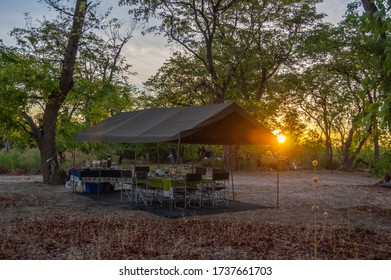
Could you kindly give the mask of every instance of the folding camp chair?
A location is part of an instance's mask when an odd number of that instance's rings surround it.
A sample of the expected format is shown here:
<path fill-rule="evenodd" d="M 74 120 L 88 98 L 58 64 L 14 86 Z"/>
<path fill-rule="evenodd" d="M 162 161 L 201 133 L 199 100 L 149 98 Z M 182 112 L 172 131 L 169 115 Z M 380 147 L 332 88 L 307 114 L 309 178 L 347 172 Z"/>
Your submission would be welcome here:
<path fill-rule="evenodd" d="M 178 181 L 174 181 L 173 184 L 172 191 L 170 197 L 170 212 L 171 214 L 172 207 L 183 209 L 183 207 L 178 207 L 177 204 L 178 201 L 182 201 L 184 202 L 184 206 L 186 206 L 186 190 L 185 186 L 179 185 Z"/>
<path fill-rule="evenodd" d="M 149 167 L 147 166 L 136 166 L 135 169 L 135 174 L 134 183 L 136 190 L 137 194 L 136 198 L 136 202 L 138 205 L 138 199 L 140 198 L 142 202 L 146 207 L 153 204 L 154 201 L 156 201 L 161 205 L 162 205 L 162 201 L 160 193 L 162 189 L 158 187 L 154 186 L 149 186 L 148 181 L 148 177 Z"/>
<path fill-rule="evenodd" d="M 201 198 L 199 186 L 201 182 L 202 178 L 201 174 L 189 173 L 185 175 L 185 179 L 179 180 L 174 181 L 174 183 L 171 195 L 171 209 L 173 207 L 181 209 L 187 208 L 187 206 L 192 207 L 197 207 L 197 208 L 201 207 Z M 180 200 L 181 204 L 179 207 L 177 204 Z"/>
<path fill-rule="evenodd" d="M 133 189 L 132 184 L 133 184 L 132 179 L 132 173 L 130 170 L 122 171 L 121 169 L 121 177 L 119 181 L 118 182 L 121 192 L 121 201 L 123 201 L 123 197 L 127 197 L 130 202 L 132 202 Z"/>
<path fill-rule="evenodd" d="M 211 183 L 207 185 L 206 189 L 207 195 L 213 206 L 217 206 L 219 202 L 223 202 L 224 204 L 228 205 L 228 200 L 225 195 L 227 189 L 229 185 L 229 176 L 230 176 L 229 172 L 227 172 L 223 170 L 216 170 L 214 169 L 212 173 L 212 179 Z"/>
<path fill-rule="evenodd" d="M 185 208 L 188 206 L 197 208 L 201 208 L 202 204 L 202 175 L 197 173 L 187 173 L 185 179 Z"/>

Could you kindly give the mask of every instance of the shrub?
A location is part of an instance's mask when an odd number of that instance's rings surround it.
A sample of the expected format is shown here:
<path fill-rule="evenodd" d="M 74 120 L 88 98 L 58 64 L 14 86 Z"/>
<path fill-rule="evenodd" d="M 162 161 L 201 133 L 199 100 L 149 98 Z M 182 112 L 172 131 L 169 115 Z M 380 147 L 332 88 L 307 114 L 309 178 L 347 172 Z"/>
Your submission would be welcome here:
<path fill-rule="evenodd" d="M 363 161 L 368 164 L 369 169 L 373 174 L 377 176 L 382 177 L 390 170 L 391 170 L 391 150 L 384 148 L 381 151 L 380 155 L 380 159 L 374 159 L 373 156 L 373 151 L 371 151 L 367 152 L 363 158 Z"/>
<path fill-rule="evenodd" d="M 12 159 L 11 154 L 10 152 L 0 152 L 0 174 L 4 174 L 9 173 L 14 170 L 14 163 Z"/>
<path fill-rule="evenodd" d="M 35 174 L 39 172 L 40 166 L 40 158 L 39 151 L 35 149 L 29 150 L 12 150 L 8 152 L 0 152 L 0 173 L 20 173 Z"/>
<path fill-rule="evenodd" d="M 22 172 L 30 174 L 35 174 L 39 171 L 40 167 L 40 158 L 39 151 L 34 149 L 35 150 L 31 150 L 17 151 L 15 157 L 15 168 L 22 171 Z"/>

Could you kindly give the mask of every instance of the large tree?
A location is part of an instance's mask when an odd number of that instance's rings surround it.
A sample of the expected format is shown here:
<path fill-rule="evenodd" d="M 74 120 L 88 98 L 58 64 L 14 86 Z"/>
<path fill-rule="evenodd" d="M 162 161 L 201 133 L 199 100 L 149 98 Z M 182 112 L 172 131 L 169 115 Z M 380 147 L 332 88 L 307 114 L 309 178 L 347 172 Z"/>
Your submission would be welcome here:
<path fill-rule="evenodd" d="M 287 101 L 285 107 L 288 111 L 291 107 L 299 109 L 307 118 L 309 123 L 314 123 L 321 131 L 324 137 L 325 155 L 325 166 L 328 168 L 334 168 L 334 157 L 335 133 L 346 125 L 346 120 L 351 111 L 350 107 L 351 99 L 346 93 L 346 86 L 339 76 L 334 73 L 329 71 L 324 65 L 320 65 L 308 69 L 304 72 L 300 74 L 288 74 L 280 81 L 287 87 L 284 91 L 286 95 Z"/>
<path fill-rule="evenodd" d="M 202 67 L 205 71 L 196 71 L 196 75 L 203 74 L 194 80 L 194 86 L 199 89 L 213 94 L 212 102 L 221 102 L 247 97 L 254 100 L 261 100 L 265 95 L 268 80 L 284 66 L 290 66 L 299 58 L 298 51 L 303 39 L 313 26 L 322 16 L 316 13 L 315 4 L 318 0 L 304 1 L 270 1 L 206 0 L 196 1 L 192 0 L 180 1 L 152 0 L 121 0 L 120 3 L 132 5 L 131 13 L 139 20 L 148 20 L 152 17 L 158 18 L 161 24 L 146 31 L 157 32 L 167 37 L 169 41 L 182 49 L 186 55 L 179 57 L 175 55 L 171 61 L 173 67 L 166 65 L 161 70 L 158 77 L 170 77 L 162 71 L 170 71 L 175 67 L 188 67 L 188 72 L 195 66 Z M 189 63 L 182 63 L 187 54 Z M 236 88 L 245 88 L 249 90 L 240 92 Z M 171 84 L 177 85 L 174 80 Z"/>
<path fill-rule="evenodd" d="M 379 106 L 380 115 L 384 123 L 387 123 L 391 134 L 391 48 L 389 47 L 391 43 L 391 5 L 390 1 L 378 0 L 360 0 L 365 11 L 364 15 L 360 17 L 360 26 L 367 36 L 367 40 L 364 41 L 367 48 L 368 57 L 370 57 L 377 62 L 376 68 L 378 75 L 371 81 L 374 83 L 379 83 L 380 89 L 380 97 L 377 103 Z M 363 53 L 364 57 L 366 54 Z"/>
<path fill-rule="evenodd" d="M 77 0 L 75 5 L 73 17 L 72 25 L 68 33 L 68 37 L 63 55 L 63 60 L 58 78 L 58 85 L 48 93 L 47 100 L 42 117 L 38 125 L 28 113 L 24 111 L 24 116 L 31 129 L 31 135 L 36 142 L 40 151 L 41 159 L 41 169 L 43 176 L 43 182 L 51 184 L 56 184 L 63 183 L 64 178 L 59 167 L 59 163 L 57 159 L 56 136 L 57 118 L 60 110 L 69 92 L 74 87 L 74 82 L 73 77 L 79 43 L 83 29 L 86 12 L 88 7 L 87 0 Z M 51 73 L 55 75 L 56 73 Z"/>
<path fill-rule="evenodd" d="M 357 158 L 364 144 L 368 140 L 372 139 L 375 162 L 380 159 L 380 141 L 387 123 L 390 123 L 389 106 L 390 106 L 388 97 L 390 89 L 388 87 L 389 81 L 391 77 L 387 77 L 391 66 L 387 60 L 386 42 L 389 38 L 389 32 L 386 27 L 387 18 L 389 18 L 389 6 L 383 5 L 383 1 L 362 2 L 356 1 L 349 5 L 345 17 L 333 31 L 329 33 L 327 38 L 318 38 L 316 44 L 326 46 L 321 48 L 315 47 L 318 56 L 322 54 L 329 58 L 322 63 L 328 65 L 328 69 L 340 76 L 339 80 L 344 81 L 349 85 L 344 94 L 350 97 L 351 102 L 345 105 L 352 110 L 349 118 L 350 128 L 341 135 L 342 143 L 342 168 L 346 170 L 350 169 Z M 360 7 L 363 3 L 366 11 L 361 15 Z"/>
<path fill-rule="evenodd" d="M 60 139 L 56 133 L 60 131 L 63 138 L 71 135 L 67 129 L 72 127 L 71 122 L 73 117 L 79 121 L 83 119 L 83 114 L 87 112 L 85 121 L 88 125 L 123 109 L 129 104 L 129 87 L 126 80 L 118 73 L 122 72 L 128 74 L 128 65 L 124 64 L 121 54 L 121 50 L 131 36 L 130 32 L 120 35 L 119 30 L 120 25 L 115 21 L 107 21 L 108 15 L 98 16 L 96 12 L 97 5 L 78 0 L 74 9 L 64 6 L 60 0 L 45 0 L 47 4 L 58 13 L 58 17 L 51 21 L 44 19 L 37 27 L 28 19 L 26 28 L 15 28 L 11 33 L 17 40 L 17 48 L 12 50 L 2 47 L 2 53 L 3 57 L 9 56 L 2 70 L 2 85 L 6 86 L 1 88 L 2 99 L 0 103 L 1 107 L 14 113 L 8 115 L 2 109 L 1 118 L 11 125 L 20 127 L 34 139 L 40 151 L 41 157 L 43 179 L 45 183 L 53 184 L 62 183 L 64 178 L 59 166 L 56 141 Z M 97 30 L 108 30 L 109 39 L 103 40 L 93 32 Z M 99 112 L 99 116 L 93 116 L 93 112 Z M 107 99 L 110 94 L 111 98 Z"/>

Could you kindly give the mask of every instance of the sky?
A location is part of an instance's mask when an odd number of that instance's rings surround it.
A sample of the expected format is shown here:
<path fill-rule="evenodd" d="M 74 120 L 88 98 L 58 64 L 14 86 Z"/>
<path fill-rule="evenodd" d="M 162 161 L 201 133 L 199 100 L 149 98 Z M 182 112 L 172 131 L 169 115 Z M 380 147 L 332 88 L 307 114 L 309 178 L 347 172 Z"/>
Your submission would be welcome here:
<path fill-rule="evenodd" d="M 142 36 L 140 30 L 136 30 L 133 34 L 132 38 L 124 48 L 123 54 L 132 66 L 132 71 L 138 75 L 130 77 L 130 82 L 138 87 L 142 87 L 142 84 L 158 70 L 169 57 L 170 53 L 170 49 L 167 45 L 165 38 L 154 36 L 153 34 Z M 9 36 L 9 32 L 15 27 L 23 27 L 25 22 L 24 15 L 27 11 L 33 19 L 40 18 L 44 15 L 48 16 L 51 12 L 48 11 L 45 4 L 38 2 L 38 0 L 3 0 L 0 12 L 0 38 L 6 46 L 14 45 L 14 40 Z M 336 23 L 341 20 L 346 10 L 347 4 L 354 0 L 324 0 L 324 2 L 318 5 L 318 10 L 323 13 L 327 14 L 326 21 Z M 117 7 L 118 0 L 102 0 L 102 3 L 113 6 L 115 16 L 125 21 L 128 17 L 126 7 Z"/>

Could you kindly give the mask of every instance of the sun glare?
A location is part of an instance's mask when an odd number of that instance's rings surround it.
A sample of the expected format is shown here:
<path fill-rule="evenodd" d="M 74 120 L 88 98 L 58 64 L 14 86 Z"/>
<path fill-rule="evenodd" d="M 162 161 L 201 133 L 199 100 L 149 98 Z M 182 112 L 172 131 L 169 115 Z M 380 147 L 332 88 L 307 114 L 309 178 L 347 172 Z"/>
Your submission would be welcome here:
<path fill-rule="evenodd" d="M 279 143 L 284 143 L 286 139 L 287 138 L 283 135 L 279 135 L 278 134 L 277 139 Z"/>

